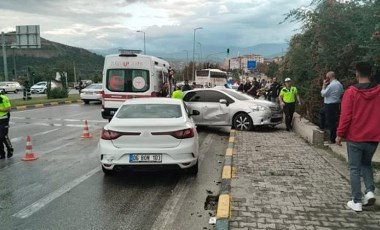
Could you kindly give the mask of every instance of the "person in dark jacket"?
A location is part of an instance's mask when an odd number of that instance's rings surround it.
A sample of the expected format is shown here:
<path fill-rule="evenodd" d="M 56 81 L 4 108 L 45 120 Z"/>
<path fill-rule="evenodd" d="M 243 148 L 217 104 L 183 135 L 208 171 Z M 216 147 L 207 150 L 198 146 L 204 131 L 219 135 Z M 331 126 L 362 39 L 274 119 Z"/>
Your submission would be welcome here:
<path fill-rule="evenodd" d="M 275 76 L 272 81 L 272 83 L 269 90 L 268 96 L 272 102 L 277 102 L 278 104 L 278 97 L 281 89 L 281 85 L 277 82 L 277 78 Z"/>
<path fill-rule="evenodd" d="M 192 89 L 190 85 L 189 84 L 188 80 L 185 80 L 185 83 L 182 87 L 182 92 L 184 92 Z"/>

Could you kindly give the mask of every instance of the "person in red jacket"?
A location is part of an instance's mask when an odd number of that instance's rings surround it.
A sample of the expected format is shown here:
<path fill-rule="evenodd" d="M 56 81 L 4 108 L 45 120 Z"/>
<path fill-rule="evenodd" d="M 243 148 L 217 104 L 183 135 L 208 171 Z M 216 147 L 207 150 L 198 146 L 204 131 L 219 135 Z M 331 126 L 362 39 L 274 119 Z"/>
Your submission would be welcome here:
<path fill-rule="evenodd" d="M 373 205 L 376 200 L 374 193 L 375 188 L 374 184 L 373 173 L 371 162 L 374 154 L 380 141 L 380 86 L 370 81 L 371 70 L 372 68 L 370 64 L 365 62 L 360 62 L 356 64 L 356 76 L 357 84 L 349 87 L 344 93 L 341 105 L 341 114 L 337 131 L 336 144 L 341 145 L 342 138 L 346 139 L 348 156 L 348 161 L 350 172 L 350 178 L 352 198 L 346 205 L 355 211 L 362 211 L 362 206 Z M 364 182 L 366 188 L 364 197 L 362 200 L 361 183 L 360 175 L 362 174 Z"/>

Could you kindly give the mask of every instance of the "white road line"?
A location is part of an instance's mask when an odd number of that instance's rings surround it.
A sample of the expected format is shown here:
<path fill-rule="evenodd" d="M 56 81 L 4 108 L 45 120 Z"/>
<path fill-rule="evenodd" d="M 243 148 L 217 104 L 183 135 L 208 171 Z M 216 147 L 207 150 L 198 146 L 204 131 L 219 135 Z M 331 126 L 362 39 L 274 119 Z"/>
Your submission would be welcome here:
<path fill-rule="evenodd" d="M 30 216 L 59 197 L 66 193 L 87 179 L 93 175 L 100 171 L 101 167 L 96 167 L 96 168 L 88 172 L 82 176 L 64 185 L 55 191 L 49 194 L 41 199 L 30 205 L 18 212 L 12 215 L 14 217 L 20 218 L 22 219 L 26 218 Z"/>
<path fill-rule="evenodd" d="M 32 137 L 44 135 L 55 131 L 59 130 L 59 128 L 50 130 L 42 132 L 40 132 L 32 135 L 34 136 Z M 26 138 L 24 137 L 15 137 L 17 138 L 13 138 L 12 137 L 11 142 L 17 142 L 22 140 Z"/>
<path fill-rule="evenodd" d="M 192 183 L 196 178 L 187 177 L 186 179 L 180 181 L 173 190 L 172 194 L 165 204 L 160 214 L 156 219 L 151 230 L 174 229 L 173 226 L 174 222 L 179 211 L 183 204 L 188 193 Z M 199 168 L 202 163 L 205 156 L 211 147 L 211 143 L 213 139 L 213 135 L 209 133 L 203 142 L 201 147 L 199 151 Z"/>

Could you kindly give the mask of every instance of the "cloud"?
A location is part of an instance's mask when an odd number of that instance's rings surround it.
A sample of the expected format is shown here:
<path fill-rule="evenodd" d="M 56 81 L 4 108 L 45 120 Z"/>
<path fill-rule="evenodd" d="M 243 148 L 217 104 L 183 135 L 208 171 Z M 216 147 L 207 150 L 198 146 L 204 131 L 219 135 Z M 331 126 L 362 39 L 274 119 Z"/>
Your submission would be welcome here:
<path fill-rule="evenodd" d="M 143 30 L 146 35 L 147 51 L 178 52 L 185 50 L 192 50 L 194 29 L 200 26 L 204 29 L 196 31 L 196 40 L 201 43 L 203 48 L 210 50 L 228 46 L 250 46 L 260 43 L 281 42 L 289 39 L 299 25 L 290 23 L 278 24 L 284 19 L 284 15 L 292 9 L 309 4 L 311 0 L 297 0 L 293 1 L 283 0 L 210 0 L 206 1 L 200 0 L 74 0 L 24 0 L 21 5 L 19 1 L 11 0 L 0 0 L 0 31 L 7 31 L 15 30 L 16 25 L 32 25 L 36 24 L 41 26 L 41 36 L 47 39 L 62 43 L 85 48 L 111 48 L 115 47 L 136 48 L 142 48 L 142 35 L 135 30 Z"/>

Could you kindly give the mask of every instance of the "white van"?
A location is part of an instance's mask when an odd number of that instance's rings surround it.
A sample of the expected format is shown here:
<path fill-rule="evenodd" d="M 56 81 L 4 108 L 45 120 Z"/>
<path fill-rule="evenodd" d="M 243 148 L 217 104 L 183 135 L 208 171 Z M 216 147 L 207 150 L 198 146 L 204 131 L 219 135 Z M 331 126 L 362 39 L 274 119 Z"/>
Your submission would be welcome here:
<path fill-rule="evenodd" d="M 169 82 L 169 63 L 162 59 L 152 56 L 140 54 L 137 50 L 120 50 L 119 54 L 107 55 L 105 58 L 103 73 L 103 86 L 102 107 L 101 114 L 104 119 L 110 119 L 122 103 L 127 99 L 138 97 L 153 97 L 157 95 L 165 81 Z"/>

